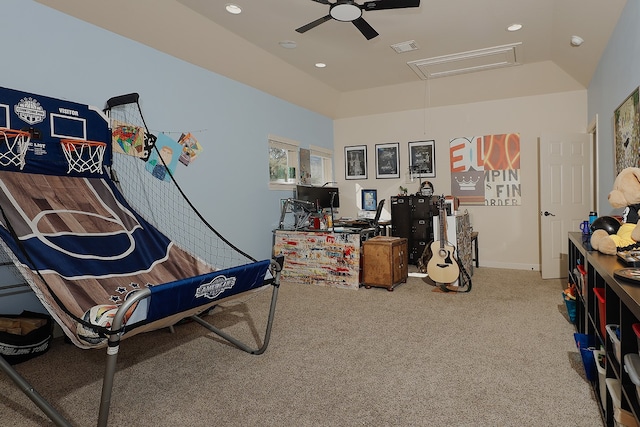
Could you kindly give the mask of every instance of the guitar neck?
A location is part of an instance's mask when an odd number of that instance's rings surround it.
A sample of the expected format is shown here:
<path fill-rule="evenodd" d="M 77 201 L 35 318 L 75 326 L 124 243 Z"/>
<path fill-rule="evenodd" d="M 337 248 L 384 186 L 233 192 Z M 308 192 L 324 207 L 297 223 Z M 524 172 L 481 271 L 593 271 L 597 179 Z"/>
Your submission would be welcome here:
<path fill-rule="evenodd" d="M 439 223 L 440 235 L 439 233 L 440 247 L 442 249 L 444 249 L 444 244 L 446 240 L 445 224 L 446 218 L 444 204 L 444 197 L 439 198 L 439 219 L 440 225 Z"/>

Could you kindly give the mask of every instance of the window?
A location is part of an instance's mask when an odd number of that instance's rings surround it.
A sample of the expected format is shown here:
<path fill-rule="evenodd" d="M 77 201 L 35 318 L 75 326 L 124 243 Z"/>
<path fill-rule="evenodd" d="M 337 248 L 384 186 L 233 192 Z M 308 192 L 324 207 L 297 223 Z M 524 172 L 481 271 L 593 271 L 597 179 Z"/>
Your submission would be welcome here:
<path fill-rule="evenodd" d="M 310 164 L 311 184 L 321 186 L 328 182 L 333 182 L 333 167 L 332 158 L 333 154 L 332 151 L 321 147 L 310 146 Z"/>
<path fill-rule="evenodd" d="M 298 149 L 299 145 L 297 142 L 279 137 L 269 135 L 269 187 L 272 189 L 281 189 L 291 187 L 297 183 L 298 171 Z"/>

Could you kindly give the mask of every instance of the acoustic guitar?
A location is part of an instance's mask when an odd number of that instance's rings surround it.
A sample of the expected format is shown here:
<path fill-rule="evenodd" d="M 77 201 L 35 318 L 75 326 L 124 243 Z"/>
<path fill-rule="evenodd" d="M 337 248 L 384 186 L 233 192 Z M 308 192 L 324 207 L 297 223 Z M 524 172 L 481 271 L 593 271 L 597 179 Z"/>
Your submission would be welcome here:
<path fill-rule="evenodd" d="M 439 216 L 439 241 L 432 242 L 430 246 L 432 255 L 427 265 L 427 273 L 430 279 L 438 283 L 451 283 L 458 279 L 460 271 L 455 257 L 455 247 L 446 241 L 446 235 L 445 228 L 446 220 L 445 199 L 443 195 L 438 200 Z"/>

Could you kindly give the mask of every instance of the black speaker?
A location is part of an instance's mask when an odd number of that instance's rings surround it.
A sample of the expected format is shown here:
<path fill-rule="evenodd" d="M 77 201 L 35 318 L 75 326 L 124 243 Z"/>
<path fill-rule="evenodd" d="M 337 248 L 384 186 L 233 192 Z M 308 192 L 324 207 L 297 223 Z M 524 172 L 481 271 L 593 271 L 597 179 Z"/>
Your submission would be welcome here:
<path fill-rule="evenodd" d="M 428 242 L 424 241 L 413 241 L 410 249 L 409 250 L 408 262 L 411 264 L 416 264 L 418 260 L 422 255 L 428 244 Z"/>
<path fill-rule="evenodd" d="M 431 218 L 427 219 L 416 219 L 412 220 L 412 236 L 414 240 L 419 240 L 428 241 L 432 240 L 432 229 Z"/>
<path fill-rule="evenodd" d="M 391 206 L 392 228 L 391 234 L 395 237 L 403 237 L 408 238 L 411 236 L 412 226 L 411 221 L 407 219 L 411 217 L 411 206 L 409 197 L 399 196 L 393 196 L 391 199 Z"/>
<path fill-rule="evenodd" d="M 431 199 L 431 197 L 423 196 L 413 197 L 410 201 L 412 206 L 413 218 L 431 218 L 432 208 L 433 210 Z"/>

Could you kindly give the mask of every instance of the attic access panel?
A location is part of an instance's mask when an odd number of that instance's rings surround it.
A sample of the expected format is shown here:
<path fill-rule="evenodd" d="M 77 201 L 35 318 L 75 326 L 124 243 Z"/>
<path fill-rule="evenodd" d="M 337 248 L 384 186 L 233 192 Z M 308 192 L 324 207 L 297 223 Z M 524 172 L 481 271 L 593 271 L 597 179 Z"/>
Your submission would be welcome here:
<path fill-rule="evenodd" d="M 459 53 L 412 61 L 407 63 L 422 80 L 429 79 L 487 70 L 492 69 L 513 66 L 522 64 L 522 42 L 517 43 L 481 49 Z"/>

